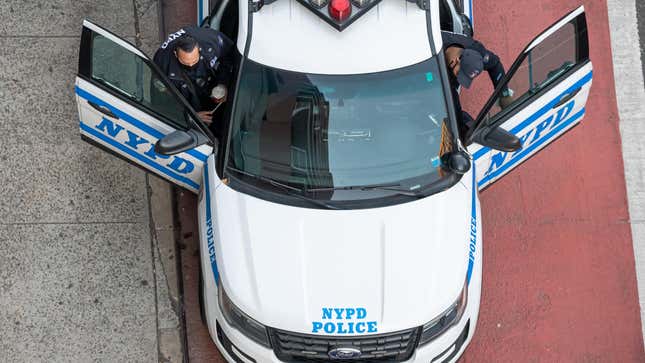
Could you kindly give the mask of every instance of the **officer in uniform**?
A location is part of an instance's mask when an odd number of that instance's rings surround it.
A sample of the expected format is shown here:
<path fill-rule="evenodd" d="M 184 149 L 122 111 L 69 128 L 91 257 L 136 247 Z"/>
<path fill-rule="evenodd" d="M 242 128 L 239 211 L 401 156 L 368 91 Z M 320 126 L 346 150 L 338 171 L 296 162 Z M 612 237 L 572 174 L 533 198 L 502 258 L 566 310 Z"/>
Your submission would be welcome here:
<path fill-rule="evenodd" d="M 446 61 L 453 77 L 450 77 L 450 80 L 458 116 L 461 115 L 462 119 L 460 124 L 460 128 L 470 128 L 474 125 L 474 121 L 472 117 L 461 109 L 457 90 L 460 85 L 466 88 L 470 87 L 474 79 L 481 74 L 485 69 L 488 73 L 494 88 L 498 86 L 505 74 L 504 68 L 498 56 L 484 47 L 482 43 L 472 38 L 459 34 L 442 31 L 442 38 L 444 45 Z M 500 108 L 505 108 L 513 102 L 513 93 L 511 89 L 506 87 L 502 92 L 499 102 Z"/>
<path fill-rule="evenodd" d="M 217 85 L 219 90 L 225 86 L 230 77 L 232 63 L 229 56 L 233 43 L 222 33 L 210 28 L 190 27 L 185 27 L 174 33 L 163 43 L 154 55 L 154 62 L 168 78 L 198 113 L 201 119 L 209 125 L 212 121 L 212 113 L 217 101 L 212 99 L 211 92 Z M 226 97 L 222 97 L 218 102 L 224 102 Z"/>

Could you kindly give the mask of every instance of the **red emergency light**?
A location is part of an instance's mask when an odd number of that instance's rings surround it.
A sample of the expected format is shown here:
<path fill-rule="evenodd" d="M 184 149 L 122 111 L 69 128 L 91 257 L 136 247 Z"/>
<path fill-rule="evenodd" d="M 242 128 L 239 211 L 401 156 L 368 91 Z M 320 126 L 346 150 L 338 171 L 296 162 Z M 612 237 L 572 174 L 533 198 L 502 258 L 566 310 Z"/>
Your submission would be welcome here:
<path fill-rule="evenodd" d="M 344 21 L 351 15 L 352 7 L 349 0 L 331 0 L 329 7 L 329 14 L 335 19 L 340 22 Z"/>
<path fill-rule="evenodd" d="M 322 19 L 340 31 L 342 31 L 364 14 L 378 4 L 383 0 L 296 0 L 313 12 Z M 251 8 L 251 12 L 258 12 L 266 5 L 276 2 L 278 0 L 250 0 Z M 399 0 L 415 3 L 422 11 L 430 11 L 430 0 Z"/>
<path fill-rule="evenodd" d="M 297 0 L 299 2 L 335 28 L 340 31 L 342 31 L 372 8 L 383 0 Z"/>

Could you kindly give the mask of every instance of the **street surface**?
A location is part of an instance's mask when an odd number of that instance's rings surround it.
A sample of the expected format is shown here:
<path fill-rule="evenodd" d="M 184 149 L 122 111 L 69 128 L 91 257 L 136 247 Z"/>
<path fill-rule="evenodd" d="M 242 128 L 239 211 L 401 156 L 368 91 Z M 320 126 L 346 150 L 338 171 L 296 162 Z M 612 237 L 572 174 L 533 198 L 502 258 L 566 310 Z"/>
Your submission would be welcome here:
<path fill-rule="evenodd" d="M 606 0 L 549 0 L 540 2 L 509 0 L 474 0 L 475 36 L 499 54 L 507 68 L 532 38 L 581 3 L 585 5 L 589 27 L 591 58 L 594 64 L 594 78 L 586 116 L 582 124 L 481 194 L 484 229 L 484 283 L 478 331 L 461 362 L 645 362 L 630 227 L 613 74 Z M 195 228 L 184 235 L 187 253 L 183 254 L 184 285 L 189 354 L 191 362 L 223 362 L 200 320 L 196 293 L 198 261 Z M 462 97 L 468 110 L 478 110 L 492 90 L 488 81 L 480 78 Z M 179 203 L 182 213 L 182 227 L 190 228 L 197 199 L 185 192 Z"/>
<path fill-rule="evenodd" d="M 168 294 L 177 280 L 166 280 L 166 268 L 173 266 L 174 243 L 170 195 L 162 195 L 166 184 L 121 160 L 81 141 L 74 87 L 82 22 L 87 17 L 148 50 L 155 49 L 159 41 L 158 12 L 155 0 L 47 1 L 1 0 L 0 7 L 0 135 L 2 169 L 0 176 L 3 200 L 0 204 L 0 362 L 156 362 L 165 360 L 180 361 L 182 354 L 179 342 L 179 322 Z M 171 244 L 167 248 L 160 248 L 162 238 Z M 173 339 L 175 343 L 172 352 L 166 349 Z"/>

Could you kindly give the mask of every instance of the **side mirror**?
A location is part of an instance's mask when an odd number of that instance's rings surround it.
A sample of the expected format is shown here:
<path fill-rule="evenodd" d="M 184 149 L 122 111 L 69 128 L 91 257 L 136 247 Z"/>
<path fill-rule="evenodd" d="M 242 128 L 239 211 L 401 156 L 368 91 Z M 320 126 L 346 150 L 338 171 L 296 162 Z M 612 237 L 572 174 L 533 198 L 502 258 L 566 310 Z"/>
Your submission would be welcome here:
<path fill-rule="evenodd" d="M 468 154 L 462 151 L 453 152 L 447 153 L 442 156 L 442 167 L 447 170 L 455 173 L 456 174 L 462 175 L 469 171 L 471 167 L 471 163 L 470 158 Z"/>
<path fill-rule="evenodd" d="M 163 155 L 172 155 L 192 149 L 206 143 L 208 139 L 198 131 L 192 129 L 187 131 L 178 130 L 173 132 L 158 140 L 155 146 L 155 153 Z"/>
<path fill-rule="evenodd" d="M 515 152 L 523 147 L 519 138 L 500 127 L 491 128 L 485 127 L 476 132 L 472 137 L 472 141 L 484 146 L 497 150 L 508 152 Z"/>

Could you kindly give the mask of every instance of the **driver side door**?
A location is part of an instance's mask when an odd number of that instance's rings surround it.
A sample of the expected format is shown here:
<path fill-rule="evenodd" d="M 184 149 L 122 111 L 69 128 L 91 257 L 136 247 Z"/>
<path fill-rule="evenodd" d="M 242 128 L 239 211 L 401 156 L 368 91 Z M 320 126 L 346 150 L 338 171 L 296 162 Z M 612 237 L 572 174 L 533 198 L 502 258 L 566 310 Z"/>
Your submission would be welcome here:
<path fill-rule="evenodd" d="M 103 28 L 86 20 L 83 24 L 78 71 L 75 88 L 80 124 L 80 134 L 85 141 L 186 189 L 198 194 L 202 180 L 202 170 L 209 155 L 213 153 L 214 138 L 206 126 L 200 123 L 195 113 L 145 54 L 131 44 Z M 157 141 L 176 131 L 183 131 L 195 136 L 195 145 L 184 151 L 165 155 L 156 151 Z"/>
<path fill-rule="evenodd" d="M 589 58 L 589 50 L 586 21 L 584 7 L 581 6 L 550 27 L 531 42 L 513 64 L 507 74 L 477 118 L 475 128 L 470 137 L 468 150 L 473 156 L 479 190 L 481 190 L 498 180 L 572 128 L 579 124 L 585 115 L 585 107 L 592 82 L 592 64 Z M 518 151 L 502 151 L 495 147 L 503 130 L 518 138 L 522 146 Z M 498 105 L 503 90 L 507 88 L 512 90 L 513 102 L 502 110 Z"/>

